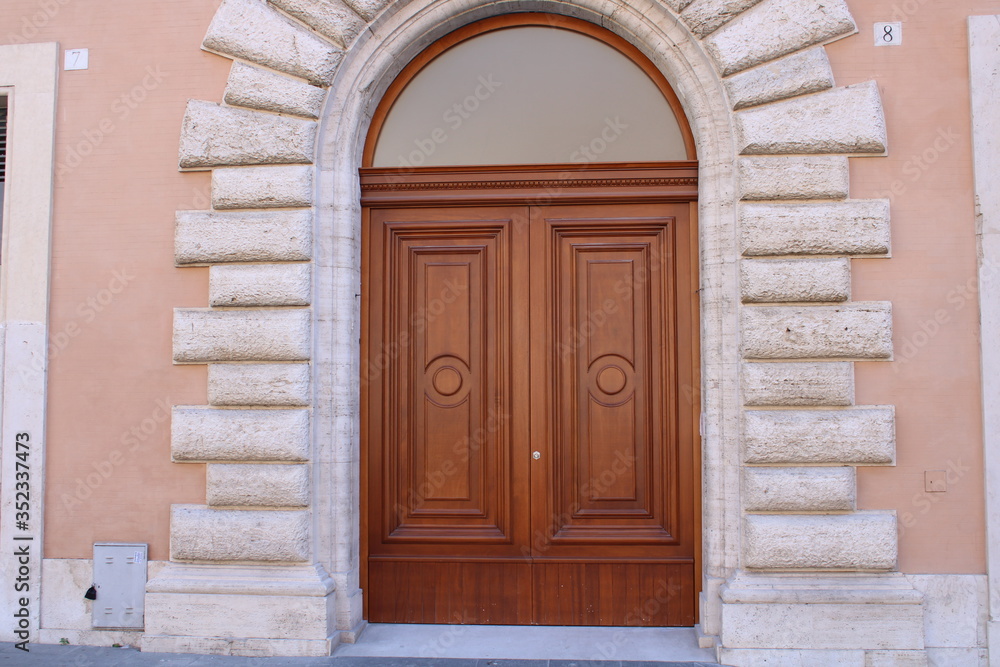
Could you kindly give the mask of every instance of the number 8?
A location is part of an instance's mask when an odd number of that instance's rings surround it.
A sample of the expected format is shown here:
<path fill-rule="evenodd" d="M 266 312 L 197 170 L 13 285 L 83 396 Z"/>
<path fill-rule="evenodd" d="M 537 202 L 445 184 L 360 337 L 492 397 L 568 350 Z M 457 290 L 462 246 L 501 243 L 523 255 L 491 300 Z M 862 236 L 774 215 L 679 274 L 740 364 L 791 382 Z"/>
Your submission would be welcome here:
<path fill-rule="evenodd" d="M 886 25 L 888 26 L 884 26 L 884 33 L 882 37 L 885 42 L 892 42 L 894 38 L 892 31 L 892 26 Z"/>

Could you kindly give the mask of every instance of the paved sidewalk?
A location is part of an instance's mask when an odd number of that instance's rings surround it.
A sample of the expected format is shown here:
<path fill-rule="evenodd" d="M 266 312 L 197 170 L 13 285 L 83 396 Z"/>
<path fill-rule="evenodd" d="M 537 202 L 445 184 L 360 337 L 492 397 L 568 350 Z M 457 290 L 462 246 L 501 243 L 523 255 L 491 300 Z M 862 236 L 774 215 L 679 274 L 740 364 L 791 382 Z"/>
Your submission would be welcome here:
<path fill-rule="evenodd" d="M 687 662 L 555 660 L 462 659 L 340 656 L 317 658 L 254 658 L 223 656 L 204 656 L 184 654 L 143 653 L 131 648 L 118 648 L 30 644 L 28 653 L 18 650 L 10 643 L 0 643 L 0 666 L 79 667 L 150 667 L 154 666 L 175 667 L 209 666 L 228 667 L 479 667 L 713 667 L 710 663 Z"/>

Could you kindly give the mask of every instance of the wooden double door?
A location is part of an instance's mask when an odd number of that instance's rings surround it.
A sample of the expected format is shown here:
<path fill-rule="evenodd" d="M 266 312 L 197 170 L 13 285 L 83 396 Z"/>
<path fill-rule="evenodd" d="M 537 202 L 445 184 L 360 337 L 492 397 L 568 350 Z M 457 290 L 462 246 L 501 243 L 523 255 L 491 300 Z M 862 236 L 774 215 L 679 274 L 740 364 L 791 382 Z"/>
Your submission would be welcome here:
<path fill-rule="evenodd" d="M 697 354 L 692 213 L 689 203 L 626 203 L 569 205 L 385 206 L 366 209 L 362 377 L 365 531 L 363 585 L 369 622 L 658 626 L 693 624 L 696 589 L 696 435 L 695 430 Z"/>

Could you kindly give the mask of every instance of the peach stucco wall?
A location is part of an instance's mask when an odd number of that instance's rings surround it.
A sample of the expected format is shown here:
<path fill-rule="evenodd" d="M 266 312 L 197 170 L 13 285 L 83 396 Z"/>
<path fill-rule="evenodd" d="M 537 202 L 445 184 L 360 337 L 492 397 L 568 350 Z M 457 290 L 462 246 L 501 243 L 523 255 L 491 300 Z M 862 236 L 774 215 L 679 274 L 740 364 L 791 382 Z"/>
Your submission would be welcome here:
<path fill-rule="evenodd" d="M 861 363 L 856 366 L 858 404 L 895 404 L 897 420 L 897 465 L 892 468 L 866 468 L 858 474 L 860 508 L 896 509 L 900 528 L 899 568 L 907 572 L 979 573 L 985 571 L 984 514 L 976 243 L 970 123 L 967 16 L 998 12 L 996 1 L 857 0 L 849 2 L 862 34 L 828 47 L 838 85 L 874 79 L 881 89 L 889 134 L 889 157 L 851 160 L 852 197 L 890 197 L 892 222 L 892 260 L 854 260 L 854 300 L 892 300 L 895 360 L 891 363 Z M 903 46 L 875 48 L 872 24 L 877 21 L 903 21 Z M 925 493 L 925 471 L 946 471 L 947 493 Z"/>
<path fill-rule="evenodd" d="M 4 0 L 0 9 L 0 43 L 59 41 L 63 48 L 89 48 L 89 70 L 60 72 L 56 145 L 57 176 L 54 196 L 45 526 L 45 556 L 51 558 L 90 558 L 94 541 L 149 542 L 151 559 L 168 559 L 169 505 L 173 502 L 205 502 L 204 466 L 171 464 L 169 442 L 169 408 L 170 404 L 205 404 L 205 367 L 173 367 L 171 360 L 172 307 L 207 305 L 207 270 L 177 270 L 173 264 L 174 210 L 208 207 L 209 175 L 177 173 L 179 127 L 187 98 L 220 99 L 230 63 L 200 50 L 200 42 L 218 4 L 216 0 L 89 2 L 78 0 Z"/>
<path fill-rule="evenodd" d="M 179 127 L 187 98 L 220 101 L 230 62 L 198 49 L 219 0 L 100 2 L 77 0 L 4 0 L 0 6 L 0 43 L 59 40 L 65 48 L 90 48 L 90 70 L 60 73 L 57 161 L 61 165 L 55 193 L 45 553 L 48 558 L 88 558 L 94 541 L 148 541 L 152 559 L 167 559 L 169 504 L 205 502 L 204 467 L 170 463 L 168 405 L 205 403 L 205 367 L 174 367 L 171 362 L 171 309 L 207 304 L 207 270 L 173 267 L 173 211 L 208 207 L 208 175 L 176 172 Z M 969 127 L 966 16 L 998 11 L 995 1 L 849 0 L 862 33 L 828 47 L 839 85 L 875 79 L 883 91 L 890 137 L 890 157 L 852 160 L 852 195 L 858 198 L 893 195 L 893 259 L 854 261 L 854 299 L 894 302 L 896 362 L 857 364 L 857 403 L 897 406 L 898 466 L 863 470 L 858 477 L 861 507 L 898 510 L 901 529 L 900 564 L 904 572 L 984 572 L 984 543 L 975 233 Z M 873 48 L 872 21 L 904 20 L 904 46 Z M 950 482 L 946 493 L 924 494 L 924 471 L 944 470 Z"/>

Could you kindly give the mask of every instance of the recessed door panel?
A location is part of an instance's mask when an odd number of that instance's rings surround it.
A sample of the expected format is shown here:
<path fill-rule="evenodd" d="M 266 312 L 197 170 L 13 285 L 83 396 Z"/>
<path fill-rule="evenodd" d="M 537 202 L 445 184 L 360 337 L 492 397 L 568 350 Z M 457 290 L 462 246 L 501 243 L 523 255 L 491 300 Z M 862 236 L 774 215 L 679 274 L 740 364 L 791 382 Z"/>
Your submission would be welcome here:
<path fill-rule="evenodd" d="M 554 382 L 552 389 L 552 487 L 549 495 L 554 515 L 563 518 L 550 537 L 554 542 L 612 537 L 617 540 L 670 540 L 671 532 L 665 493 L 670 426 L 664 382 L 672 372 L 662 351 L 669 349 L 668 305 L 663 273 L 670 270 L 674 219 L 625 216 L 623 206 L 608 210 L 612 217 L 593 217 L 599 212 L 588 206 L 587 217 L 576 218 L 570 209 L 540 209 L 537 224 L 544 232 L 550 248 L 549 266 L 553 324 L 550 348 L 558 351 L 553 360 Z"/>
<path fill-rule="evenodd" d="M 380 246 L 385 274 L 381 299 L 388 306 L 372 341 L 384 369 L 373 385 L 381 391 L 381 446 L 371 459 L 381 469 L 377 483 L 382 491 L 380 545 L 482 542 L 502 544 L 512 543 L 514 485 L 510 420 L 512 389 L 508 362 L 512 322 L 510 246 L 513 215 L 506 211 L 480 211 L 464 219 L 460 211 L 374 211 L 372 244 Z"/>
<path fill-rule="evenodd" d="M 404 267 L 399 273 L 413 280 L 401 280 L 397 289 L 402 321 L 408 323 L 413 341 L 412 371 L 414 379 L 411 387 L 399 387 L 401 404 L 409 398 L 414 408 L 412 421 L 406 425 L 410 432 L 400 441 L 413 443 L 412 459 L 402 465 L 409 473 L 401 489 L 408 501 L 406 512 L 401 513 L 402 530 L 415 519 L 487 518 L 496 516 L 496 497 L 487 495 L 487 474 L 498 472 L 495 458 L 500 448 L 491 440 L 480 450 L 471 450 L 464 444 L 484 424 L 494 389 L 495 360 L 489 358 L 488 350 L 494 349 L 495 313 L 488 295 L 485 300 L 472 298 L 473 293 L 480 295 L 489 287 L 483 276 L 490 273 L 491 256 L 495 256 L 495 237 L 478 246 L 464 242 L 446 250 L 436 245 L 452 240 L 443 235 L 434 239 L 409 240 L 402 244 Z"/>

